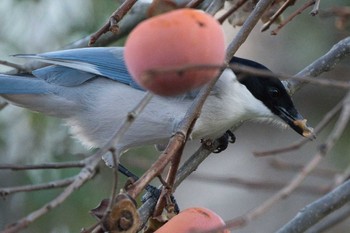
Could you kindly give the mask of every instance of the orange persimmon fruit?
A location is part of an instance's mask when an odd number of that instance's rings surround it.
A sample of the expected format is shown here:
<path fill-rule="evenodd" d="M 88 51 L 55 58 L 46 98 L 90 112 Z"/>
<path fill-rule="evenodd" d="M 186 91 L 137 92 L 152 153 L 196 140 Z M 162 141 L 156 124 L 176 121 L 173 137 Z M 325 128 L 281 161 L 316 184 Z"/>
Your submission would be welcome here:
<path fill-rule="evenodd" d="M 196 207 L 194 208 L 190 208 L 182 211 L 171 219 L 154 233 L 189 233 L 195 231 L 197 232 L 214 229 L 218 227 L 221 227 L 225 225 L 221 217 L 212 211 L 208 209 L 200 207 Z M 220 233 L 229 233 L 229 230 L 221 230 Z"/>
<path fill-rule="evenodd" d="M 167 96 L 171 96 L 181 94 L 201 86 L 213 79 L 219 74 L 219 69 L 207 69 L 210 65 L 217 66 L 223 65 L 225 56 L 225 40 L 223 31 L 221 25 L 210 15 L 198 10 L 190 9 L 179 9 L 153 17 L 142 22 L 130 33 L 125 45 L 125 60 L 128 70 L 135 81 L 142 87 L 156 94 Z M 173 71 L 152 74 L 152 71 L 163 70 L 170 69 Z M 182 69 L 189 66 L 208 66 L 207 68 L 199 67 L 191 69 Z"/>

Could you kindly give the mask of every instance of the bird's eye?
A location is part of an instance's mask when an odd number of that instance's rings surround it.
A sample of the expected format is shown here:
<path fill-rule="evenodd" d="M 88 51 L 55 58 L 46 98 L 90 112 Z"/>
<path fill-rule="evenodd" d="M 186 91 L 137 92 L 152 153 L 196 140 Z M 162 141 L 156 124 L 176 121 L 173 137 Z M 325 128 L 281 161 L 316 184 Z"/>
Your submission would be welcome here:
<path fill-rule="evenodd" d="M 280 91 L 276 88 L 270 88 L 268 91 L 270 96 L 273 98 L 279 97 L 280 95 Z"/>

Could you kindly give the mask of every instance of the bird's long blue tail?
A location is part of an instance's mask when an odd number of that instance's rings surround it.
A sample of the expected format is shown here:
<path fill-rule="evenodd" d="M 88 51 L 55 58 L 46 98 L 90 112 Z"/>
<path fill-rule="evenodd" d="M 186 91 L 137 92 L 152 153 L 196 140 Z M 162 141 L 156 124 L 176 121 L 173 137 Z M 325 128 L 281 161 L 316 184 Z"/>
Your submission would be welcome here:
<path fill-rule="evenodd" d="M 3 94 L 45 94 L 49 93 L 50 87 L 49 89 L 50 85 L 44 80 L 40 79 L 30 75 L 24 76 L 19 76 L 0 74 L 0 95 Z"/>
<path fill-rule="evenodd" d="M 22 76 L 12 75 L 8 75 L 0 74 L 0 97 L 2 97 L 14 105 L 32 110 L 32 111 L 41 112 L 47 115 L 63 118 L 71 116 L 75 111 L 79 111 L 79 109 L 74 102 L 66 98 L 59 95 L 56 88 L 52 85 L 44 80 L 30 75 Z"/>

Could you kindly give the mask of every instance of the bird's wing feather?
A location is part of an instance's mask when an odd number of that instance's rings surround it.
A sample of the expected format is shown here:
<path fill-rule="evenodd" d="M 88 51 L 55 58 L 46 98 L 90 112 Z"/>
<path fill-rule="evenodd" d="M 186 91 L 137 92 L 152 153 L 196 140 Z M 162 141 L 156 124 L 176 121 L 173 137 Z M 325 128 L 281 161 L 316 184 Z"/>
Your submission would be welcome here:
<path fill-rule="evenodd" d="M 58 51 L 39 54 L 18 54 L 14 56 L 19 57 L 36 59 L 42 62 L 66 67 L 85 72 L 106 77 L 111 79 L 131 86 L 137 89 L 142 89 L 133 80 L 126 67 L 123 54 L 124 52 L 124 47 L 101 47 L 97 48 L 84 48 Z M 58 70 L 51 70 L 55 73 L 51 73 L 51 77 L 45 77 L 43 78 L 51 81 L 58 78 L 57 73 Z M 91 78 L 91 76 L 85 75 L 77 81 L 71 81 L 71 83 L 78 83 Z M 59 76 L 63 77 L 67 75 L 61 73 Z M 65 72 L 65 70 L 61 68 L 60 72 Z M 67 70 L 68 73 L 72 73 L 72 70 Z M 41 77 L 43 77 L 42 73 L 41 71 Z M 72 77 L 73 80 L 76 76 Z"/>
<path fill-rule="evenodd" d="M 71 68 L 55 65 L 51 65 L 53 66 L 49 66 L 32 71 L 32 74 L 38 78 L 43 79 L 47 82 L 53 84 L 61 86 L 77 86 L 97 76 L 94 74 L 79 70 Z"/>

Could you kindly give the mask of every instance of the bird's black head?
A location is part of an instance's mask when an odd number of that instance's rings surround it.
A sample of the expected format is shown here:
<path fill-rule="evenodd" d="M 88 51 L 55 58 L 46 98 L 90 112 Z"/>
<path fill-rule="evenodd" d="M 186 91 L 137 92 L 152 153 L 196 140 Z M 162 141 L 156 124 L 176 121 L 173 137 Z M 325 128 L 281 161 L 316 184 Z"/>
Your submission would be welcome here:
<path fill-rule="evenodd" d="M 233 68 L 233 70 L 236 75 L 239 82 L 246 86 L 247 89 L 251 92 L 254 97 L 264 103 L 265 106 L 270 109 L 272 113 L 273 113 L 279 117 L 298 133 L 303 136 L 308 137 L 313 137 L 312 129 L 306 126 L 306 120 L 302 116 L 296 109 L 290 97 L 281 81 L 277 78 L 272 76 L 264 76 L 264 77 L 253 74 L 243 73 Z M 240 65 L 251 67 L 267 71 L 271 71 L 261 64 L 250 60 L 234 57 L 230 62 L 231 64 Z"/>

